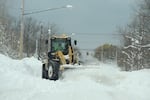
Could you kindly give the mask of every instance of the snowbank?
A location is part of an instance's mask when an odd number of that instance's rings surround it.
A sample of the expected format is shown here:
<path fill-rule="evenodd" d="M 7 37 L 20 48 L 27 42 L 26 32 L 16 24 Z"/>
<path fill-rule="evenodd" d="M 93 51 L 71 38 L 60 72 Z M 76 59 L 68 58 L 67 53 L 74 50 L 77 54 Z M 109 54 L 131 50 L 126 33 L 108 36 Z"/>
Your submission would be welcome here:
<path fill-rule="evenodd" d="M 138 71 L 128 72 L 121 72 L 117 66 L 113 64 L 101 64 L 101 63 L 94 65 L 93 63 L 90 65 L 84 65 L 81 67 L 93 67 L 89 69 L 83 69 L 67 70 L 63 73 L 61 78 L 57 81 L 51 81 L 43 79 L 41 79 L 41 62 L 32 57 L 33 58 L 26 58 L 22 60 L 13 60 L 5 56 L 1 55 L 0 56 L 0 74 L 1 72 L 0 79 L 0 100 L 48 100 L 46 99 L 56 100 L 101 100 L 150 100 L 150 95 L 149 97 L 150 89 L 150 79 L 149 81 L 150 74 L 150 70 L 147 69 Z"/>

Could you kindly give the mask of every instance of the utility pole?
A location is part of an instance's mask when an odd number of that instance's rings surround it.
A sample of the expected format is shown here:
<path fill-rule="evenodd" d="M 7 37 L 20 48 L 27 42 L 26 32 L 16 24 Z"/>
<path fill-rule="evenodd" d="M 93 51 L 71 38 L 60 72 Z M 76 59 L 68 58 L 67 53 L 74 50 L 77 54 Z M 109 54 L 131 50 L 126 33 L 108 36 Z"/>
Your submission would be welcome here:
<path fill-rule="evenodd" d="M 38 56 L 41 57 L 42 46 L 41 48 L 42 45 L 41 45 L 43 34 L 43 25 L 41 23 L 40 28 L 40 34 L 39 43 L 38 48 L 39 46 L 38 53 L 39 51 Z"/>
<path fill-rule="evenodd" d="M 103 49 L 104 45 L 102 45 L 101 52 L 101 61 L 104 62 L 104 47 Z"/>
<path fill-rule="evenodd" d="M 20 59 L 24 58 L 23 57 L 23 43 L 24 29 L 24 0 L 22 0 L 21 11 L 21 28 L 20 37 L 20 41 L 19 54 Z"/>
<path fill-rule="evenodd" d="M 48 36 L 49 34 L 48 39 L 48 52 L 50 52 L 50 46 L 51 42 L 50 44 L 51 33 L 51 29 L 49 27 L 48 32 Z"/>

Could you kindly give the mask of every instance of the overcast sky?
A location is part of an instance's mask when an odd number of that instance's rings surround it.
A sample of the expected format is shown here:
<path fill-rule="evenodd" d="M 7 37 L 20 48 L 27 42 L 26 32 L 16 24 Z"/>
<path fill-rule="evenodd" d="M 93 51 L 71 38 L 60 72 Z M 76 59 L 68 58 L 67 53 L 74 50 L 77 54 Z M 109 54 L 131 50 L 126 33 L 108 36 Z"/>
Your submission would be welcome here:
<path fill-rule="evenodd" d="M 69 4 L 70 4 L 74 7 L 71 9 L 62 9 L 53 11 L 45 12 L 38 14 L 30 15 L 30 16 L 35 18 L 44 23 L 47 22 L 55 23 L 59 28 L 60 32 L 72 33 L 76 33 L 76 36 L 73 36 L 78 40 L 79 38 L 79 46 L 83 48 L 88 48 L 92 49 L 103 43 L 111 42 L 116 43 L 120 42 L 120 40 L 116 38 L 118 37 L 111 34 L 116 33 L 117 27 L 120 26 L 124 26 L 130 21 L 135 3 L 136 0 L 25 0 L 25 9 L 30 11 L 33 10 L 40 10 L 50 8 L 60 7 Z M 17 2 L 16 4 L 20 6 L 20 1 L 16 0 Z"/>

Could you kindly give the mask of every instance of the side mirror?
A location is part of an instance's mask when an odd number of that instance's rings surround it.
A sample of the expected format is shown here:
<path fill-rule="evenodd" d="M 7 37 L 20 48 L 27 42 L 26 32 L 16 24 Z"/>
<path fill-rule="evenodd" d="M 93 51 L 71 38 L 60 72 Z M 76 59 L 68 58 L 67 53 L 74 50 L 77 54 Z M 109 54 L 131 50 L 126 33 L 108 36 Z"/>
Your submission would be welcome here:
<path fill-rule="evenodd" d="M 48 40 L 45 40 L 45 44 L 48 44 Z"/>
<path fill-rule="evenodd" d="M 77 45 L 77 40 L 74 40 L 74 44 Z"/>

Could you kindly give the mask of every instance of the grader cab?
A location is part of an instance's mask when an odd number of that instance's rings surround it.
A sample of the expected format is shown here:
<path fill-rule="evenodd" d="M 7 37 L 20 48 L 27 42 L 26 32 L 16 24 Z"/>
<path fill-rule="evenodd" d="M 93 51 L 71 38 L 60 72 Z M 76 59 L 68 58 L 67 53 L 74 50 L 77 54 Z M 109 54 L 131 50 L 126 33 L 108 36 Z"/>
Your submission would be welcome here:
<path fill-rule="evenodd" d="M 47 60 L 46 58 L 43 62 L 42 69 L 42 78 L 47 79 L 53 80 L 57 80 L 59 79 L 60 71 L 63 71 L 64 70 L 66 65 L 73 65 L 77 63 L 78 63 L 77 55 L 78 55 L 76 51 L 75 50 L 75 46 L 77 43 L 76 39 L 74 42 L 74 46 L 73 46 L 71 41 L 71 37 L 70 37 L 66 35 L 54 35 L 49 38 L 48 43 L 49 50 L 47 54 Z"/>

